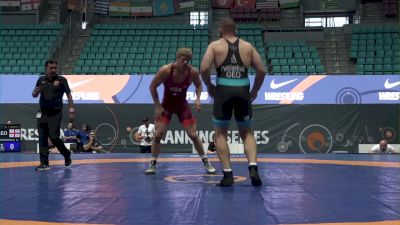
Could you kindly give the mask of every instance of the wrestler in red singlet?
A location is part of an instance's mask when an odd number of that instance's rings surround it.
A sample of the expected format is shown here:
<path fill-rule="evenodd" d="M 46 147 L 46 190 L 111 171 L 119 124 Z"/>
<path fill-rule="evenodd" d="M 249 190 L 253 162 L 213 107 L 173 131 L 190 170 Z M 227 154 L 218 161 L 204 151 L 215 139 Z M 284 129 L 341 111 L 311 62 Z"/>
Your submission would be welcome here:
<path fill-rule="evenodd" d="M 200 100 L 200 96 L 202 89 L 199 73 L 196 69 L 189 64 L 192 57 L 192 51 L 187 48 L 181 48 L 177 50 L 176 58 L 176 62 L 162 66 L 154 78 L 150 86 L 150 90 L 155 106 L 155 113 L 154 117 L 156 128 L 152 145 L 151 153 L 152 155 L 149 168 L 145 172 L 145 174 L 156 174 L 156 165 L 161 146 L 161 140 L 166 131 L 173 114 L 176 114 L 179 120 L 183 126 L 187 134 L 192 141 L 195 148 L 202 160 L 205 170 L 209 173 L 215 173 L 215 169 L 211 165 L 208 160 L 201 141 L 197 134 L 197 128 L 196 121 L 192 113 L 186 100 L 187 90 L 189 86 L 193 83 L 196 88 L 196 99 L 194 103 L 194 107 L 198 112 L 201 107 Z M 157 86 L 164 85 L 164 96 L 161 104 L 158 97 Z"/>
<path fill-rule="evenodd" d="M 184 127 L 195 124 L 195 119 L 189 107 L 186 97 L 187 90 L 193 81 L 192 82 L 191 75 L 191 67 L 189 66 L 184 70 L 182 78 L 180 78 L 184 80 L 182 82 L 178 82 L 174 80 L 174 73 L 176 73 L 175 64 L 171 64 L 171 74 L 169 75 L 164 83 L 164 95 L 162 103 L 162 106 L 165 110 L 158 119 L 159 122 L 168 125 L 171 119 L 172 114 L 176 114 L 179 120 Z M 180 77 L 179 75 L 175 75 L 176 77 Z"/>

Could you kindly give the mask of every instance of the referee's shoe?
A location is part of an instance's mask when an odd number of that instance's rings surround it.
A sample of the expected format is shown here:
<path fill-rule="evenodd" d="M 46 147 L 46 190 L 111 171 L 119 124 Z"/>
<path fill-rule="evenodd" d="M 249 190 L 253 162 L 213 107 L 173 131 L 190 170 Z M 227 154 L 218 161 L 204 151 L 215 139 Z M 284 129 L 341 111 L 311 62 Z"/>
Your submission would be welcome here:
<path fill-rule="evenodd" d="M 51 169 L 50 168 L 50 166 L 42 163 L 34 169 L 37 171 L 43 171 Z"/>
<path fill-rule="evenodd" d="M 72 163 L 71 155 L 71 151 L 68 151 L 68 154 L 64 156 L 65 160 L 65 167 L 69 167 Z"/>

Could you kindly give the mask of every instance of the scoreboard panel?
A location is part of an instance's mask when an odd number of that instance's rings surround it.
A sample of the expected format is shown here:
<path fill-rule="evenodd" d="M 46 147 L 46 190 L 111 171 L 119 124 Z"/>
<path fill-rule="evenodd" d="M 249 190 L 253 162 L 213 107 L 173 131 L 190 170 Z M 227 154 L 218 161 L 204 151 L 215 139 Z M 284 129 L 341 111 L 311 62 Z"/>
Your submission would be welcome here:
<path fill-rule="evenodd" d="M 0 124 L 0 151 L 3 152 L 19 152 L 21 149 L 21 125 L 19 124 Z"/>

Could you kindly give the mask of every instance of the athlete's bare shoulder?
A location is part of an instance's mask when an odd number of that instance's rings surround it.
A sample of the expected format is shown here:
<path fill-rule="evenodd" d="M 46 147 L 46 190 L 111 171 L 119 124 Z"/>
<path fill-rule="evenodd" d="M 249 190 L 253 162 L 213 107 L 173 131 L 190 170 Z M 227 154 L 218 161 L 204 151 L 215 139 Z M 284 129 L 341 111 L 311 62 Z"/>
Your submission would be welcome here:
<path fill-rule="evenodd" d="M 159 70 L 159 74 L 160 73 L 166 74 L 164 73 L 170 74 L 172 69 L 172 63 L 168 63 L 170 64 L 163 65 Z"/>
<path fill-rule="evenodd" d="M 156 73 L 156 78 L 162 82 L 166 81 L 170 74 L 171 74 L 172 68 L 172 63 L 164 65 L 159 69 L 159 70 L 157 74 Z"/>
<path fill-rule="evenodd" d="M 243 45 L 241 46 L 252 49 L 253 48 L 252 44 L 240 38 L 239 41 L 239 45 Z"/>
<path fill-rule="evenodd" d="M 195 67 L 191 66 L 190 67 L 190 74 L 191 76 L 195 76 L 199 75 L 199 73 L 197 69 Z"/>
<path fill-rule="evenodd" d="M 220 44 L 224 42 L 224 39 L 220 38 L 218 39 L 213 41 L 209 44 L 210 45 L 208 46 L 213 48 L 220 45 Z"/>

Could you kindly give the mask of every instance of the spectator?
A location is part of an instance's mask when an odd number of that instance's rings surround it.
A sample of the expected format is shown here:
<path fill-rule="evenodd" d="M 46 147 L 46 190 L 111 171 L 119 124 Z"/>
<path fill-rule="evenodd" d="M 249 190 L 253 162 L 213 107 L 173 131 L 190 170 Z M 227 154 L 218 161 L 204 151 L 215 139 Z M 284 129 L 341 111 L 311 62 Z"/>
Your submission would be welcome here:
<path fill-rule="evenodd" d="M 150 123 L 149 119 L 147 117 L 143 119 L 143 125 L 142 125 L 138 128 L 138 132 L 135 135 L 135 139 L 136 141 L 140 141 L 140 153 L 151 153 L 151 147 L 154 136 L 155 130 L 155 125 Z"/>
<path fill-rule="evenodd" d="M 83 147 L 84 151 L 88 152 L 97 153 L 103 153 L 107 152 L 107 151 L 103 149 L 103 148 L 96 138 L 96 134 L 95 131 L 90 131 L 89 136 L 86 143 L 84 143 Z"/>
<path fill-rule="evenodd" d="M 7 125 L 11 125 L 12 123 L 12 121 L 11 120 L 7 120 L 6 123 Z"/>
<path fill-rule="evenodd" d="M 388 144 L 386 140 L 382 140 L 379 142 L 380 143 L 375 145 L 370 149 L 369 153 L 387 154 L 389 154 L 398 153 L 392 145 Z"/>
<path fill-rule="evenodd" d="M 89 136 L 90 126 L 86 124 L 82 124 L 82 130 L 80 130 L 78 136 L 79 134 L 79 139 L 81 143 L 86 143 L 89 138 Z"/>
<path fill-rule="evenodd" d="M 64 129 L 64 142 L 67 143 L 72 143 L 76 144 L 77 142 L 77 136 L 79 133 L 79 131 L 75 129 L 73 123 L 71 122 L 69 122 L 66 129 Z"/>

